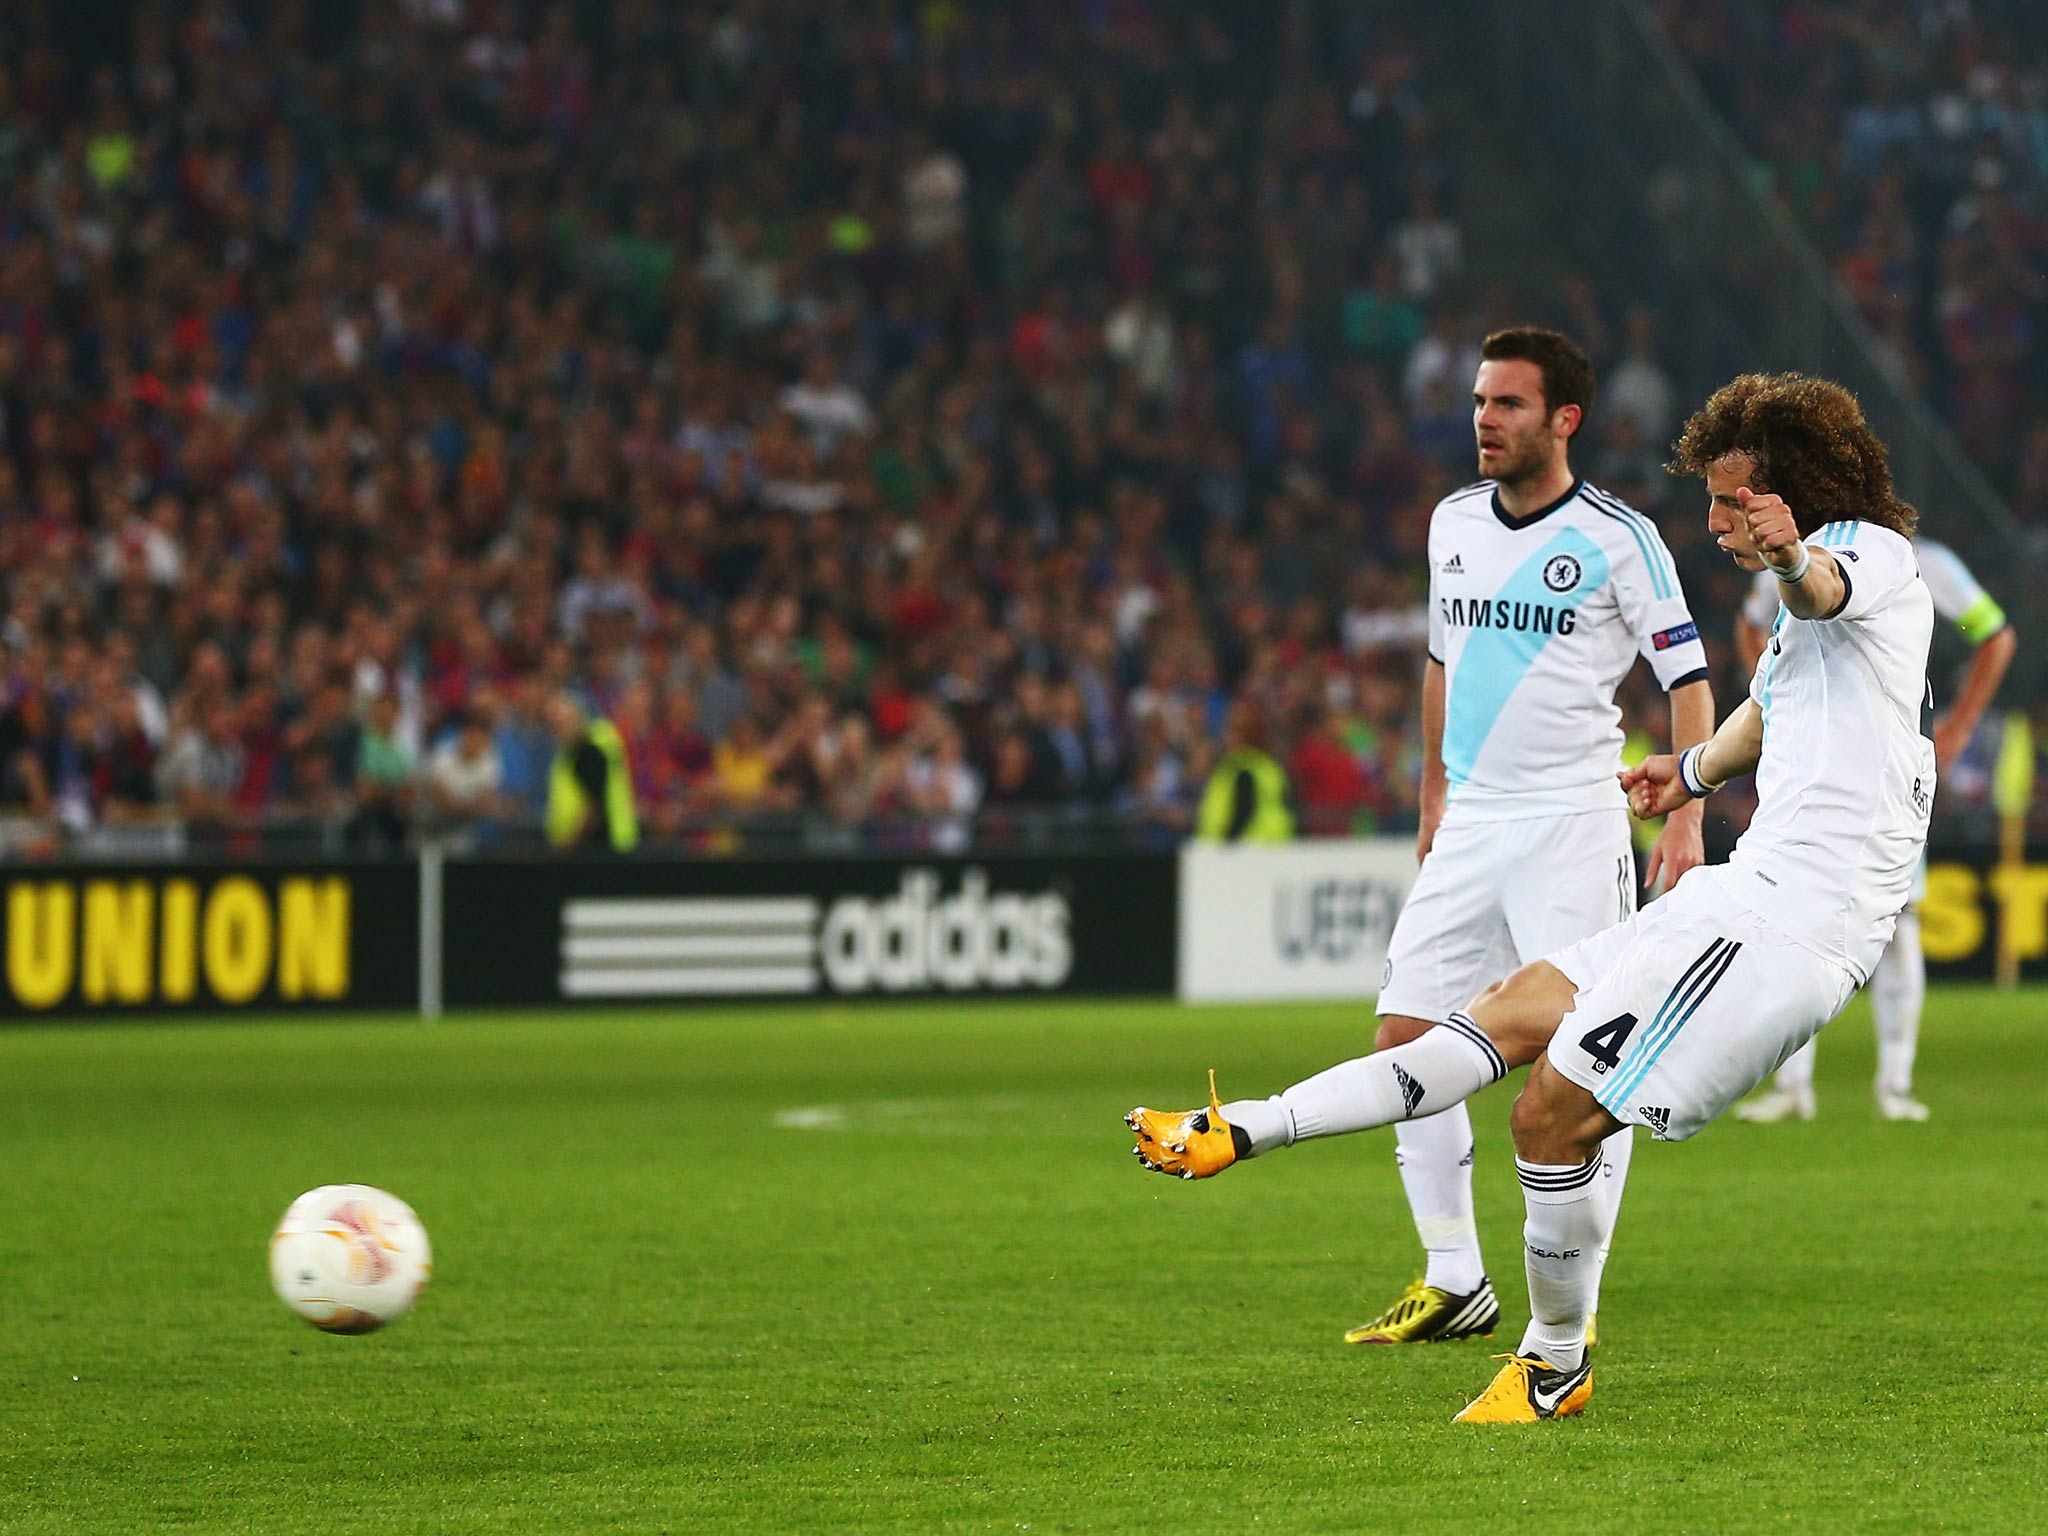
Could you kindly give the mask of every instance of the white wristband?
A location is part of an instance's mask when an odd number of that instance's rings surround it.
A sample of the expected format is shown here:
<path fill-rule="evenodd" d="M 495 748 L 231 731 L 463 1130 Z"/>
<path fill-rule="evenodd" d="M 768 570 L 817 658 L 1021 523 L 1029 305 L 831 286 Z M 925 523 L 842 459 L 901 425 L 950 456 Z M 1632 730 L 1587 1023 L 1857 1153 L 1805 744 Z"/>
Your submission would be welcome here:
<path fill-rule="evenodd" d="M 1722 787 L 1720 782 L 1710 783 L 1701 775 L 1698 764 L 1704 750 L 1704 743 L 1687 749 L 1679 755 L 1678 770 L 1682 785 L 1694 799 L 1704 799 Z"/>
<path fill-rule="evenodd" d="M 1789 572 L 1778 570 L 1774 565 L 1772 569 L 1778 580 L 1787 584 L 1795 584 L 1803 579 L 1810 569 L 1812 562 L 1812 555 L 1809 547 L 1803 541 L 1800 545 L 1800 558 L 1796 567 Z"/>

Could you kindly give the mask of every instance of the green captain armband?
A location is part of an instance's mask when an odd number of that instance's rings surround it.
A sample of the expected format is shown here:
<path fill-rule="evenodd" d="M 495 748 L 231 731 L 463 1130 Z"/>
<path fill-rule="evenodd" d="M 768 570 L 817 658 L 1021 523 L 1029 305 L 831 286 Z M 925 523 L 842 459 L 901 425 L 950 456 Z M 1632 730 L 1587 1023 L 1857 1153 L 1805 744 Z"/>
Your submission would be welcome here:
<path fill-rule="evenodd" d="M 2004 610 L 1992 596 L 1985 593 L 1956 619 L 1957 627 L 1972 645 L 1980 645 L 2006 627 L 2008 621 Z"/>

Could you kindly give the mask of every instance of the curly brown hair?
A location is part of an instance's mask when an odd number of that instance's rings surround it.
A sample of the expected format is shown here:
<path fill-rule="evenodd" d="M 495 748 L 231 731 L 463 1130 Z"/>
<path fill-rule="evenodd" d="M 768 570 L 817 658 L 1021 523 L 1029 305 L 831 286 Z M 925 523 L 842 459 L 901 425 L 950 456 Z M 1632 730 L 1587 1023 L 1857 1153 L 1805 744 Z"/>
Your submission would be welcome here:
<path fill-rule="evenodd" d="M 1855 396 L 1837 383 L 1797 373 L 1740 375 L 1715 392 L 1686 423 L 1673 447 L 1669 473 L 1702 476 L 1710 465 L 1733 453 L 1752 461 L 1751 488 L 1781 495 L 1804 532 L 1833 521 L 1867 520 L 1911 538 L 1917 526 L 1917 513 L 1894 492 L 1886 447 L 1867 424 Z"/>

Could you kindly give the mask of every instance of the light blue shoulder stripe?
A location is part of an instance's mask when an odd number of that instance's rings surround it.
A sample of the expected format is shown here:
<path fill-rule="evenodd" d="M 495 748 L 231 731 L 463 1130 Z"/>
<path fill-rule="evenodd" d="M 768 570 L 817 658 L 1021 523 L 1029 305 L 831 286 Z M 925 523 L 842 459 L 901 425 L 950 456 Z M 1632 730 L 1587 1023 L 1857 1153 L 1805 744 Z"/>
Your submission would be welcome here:
<path fill-rule="evenodd" d="M 1600 509 L 1619 516 L 1638 538 L 1639 545 L 1645 545 L 1645 561 L 1651 567 L 1654 595 L 1662 598 L 1678 595 L 1678 583 L 1675 564 L 1653 520 L 1612 494 L 1589 485 L 1584 488 L 1589 500 Z"/>
<path fill-rule="evenodd" d="M 1627 516 L 1588 499 L 1595 511 L 1621 524 L 1633 537 L 1651 578 L 1653 596 L 1661 600 L 1673 596 L 1676 590 L 1674 576 L 1668 573 L 1659 559 L 1654 542 Z"/>

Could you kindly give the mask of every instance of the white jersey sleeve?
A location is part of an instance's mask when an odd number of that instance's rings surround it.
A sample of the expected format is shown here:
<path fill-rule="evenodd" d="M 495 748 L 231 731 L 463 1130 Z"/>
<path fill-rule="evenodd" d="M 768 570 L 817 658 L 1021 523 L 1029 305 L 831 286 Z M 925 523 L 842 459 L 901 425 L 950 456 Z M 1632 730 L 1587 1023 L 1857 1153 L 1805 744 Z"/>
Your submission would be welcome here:
<path fill-rule="evenodd" d="M 1933 540 L 1915 540 L 1915 551 L 1938 618 L 1954 625 L 1972 645 L 1979 645 L 2007 627 L 2007 617 L 2001 606 L 1983 587 L 1953 550 Z"/>
<path fill-rule="evenodd" d="M 1631 538 L 1613 564 L 1612 577 L 1619 612 L 1634 639 L 1638 651 L 1667 691 L 1708 677 L 1709 671 L 1703 643 L 1676 575 L 1675 564 L 1659 532 L 1647 519 L 1636 516 L 1630 526 Z"/>
<path fill-rule="evenodd" d="M 1912 545 L 1901 536 L 1857 538 L 1867 528 L 1862 522 L 1852 521 L 1826 524 L 1808 541 L 1830 551 L 1848 589 L 1842 604 L 1834 613 L 1822 616 L 1818 622 L 1856 623 L 1887 608 L 1894 596 L 1920 579 Z"/>
<path fill-rule="evenodd" d="M 1429 571 L 1428 582 L 1428 609 L 1427 652 L 1430 659 L 1442 665 L 1447 657 L 1445 625 L 1439 597 L 1437 542 L 1437 520 L 1433 515 L 1427 542 Z"/>

